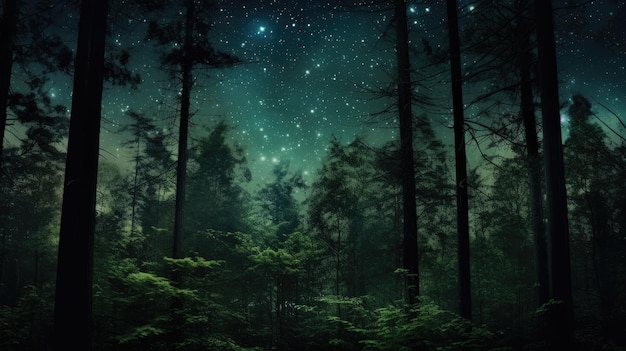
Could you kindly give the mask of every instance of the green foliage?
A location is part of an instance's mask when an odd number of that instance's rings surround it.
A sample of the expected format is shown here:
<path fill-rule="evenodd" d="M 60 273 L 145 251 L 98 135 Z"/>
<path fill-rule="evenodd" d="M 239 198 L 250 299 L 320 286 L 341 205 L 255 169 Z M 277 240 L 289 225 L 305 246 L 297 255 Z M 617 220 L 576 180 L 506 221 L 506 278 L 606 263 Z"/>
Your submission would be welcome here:
<path fill-rule="evenodd" d="M 295 231 L 299 224 L 298 205 L 293 195 L 296 190 L 305 188 L 306 186 L 302 177 L 301 173 L 296 173 L 288 177 L 289 166 L 289 162 L 282 161 L 271 170 L 275 178 L 273 182 L 266 185 L 260 189 L 257 195 L 257 199 L 263 215 L 275 228 L 275 234 L 278 240 L 283 240 L 286 235 Z"/>
<path fill-rule="evenodd" d="M 150 20 L 147 35 L 148 40 L 158 43 L 161 54 L 161 62 L 165 67 L 170 68 L 170 72 L 174 77 L 179 68 L 188 62 L 194 66 L 217 67 L 225 67 L 240 62 L 238 58 L 214 48 L 210 35 L 206 35 L 211 31 L 213 24 L 213 15 L 216 11 L 217 1 L 186 1 L 183 6 L 185 13 L 191 13 L 192 23 L 185 23 L 184 16 L 180 16 L 173 20 L 166 20 L 171 18 L 168 11 L 180 11 L 179 5 L 163 3 L 167 6 L 156 6 L 162 13 L 154 17 L 160 20 Z M 190 47 L 180 44 L 188 41 L 184 39 L 189 39 Z M 186 38 L 188 33 L 192 38 Z M 186 29 L 191 29 L 189 34 Z"/>
<path fill-rule="evenodd" d="M 232 323 L 239 323 L 242 317 L 233 311 L 226 308 L 219 288 L 222 262 L 212 261 L 199 257 L 186 257 L 179 259 L 164 258 L 162 267 L 153 267 L 156 271 L 141 270 L 131 259 L 121 260 L 117 266 L 112 263 L 109 275 L 110 293 L 107 289 L 96 295 L 99 307 L 96 314 L 104 328 L 111 328 L 105 334 L 109 338 L 98 341 L 102 345 L 110 345 L 121 350 L 141 348 L 145 345 L 152 345 L 154 350 L 163 350 L 181 348 L 191 350 L 210 349 L 215 345 L 232 345 L 228 349 L 237 350 L 236 344 L 231 337 L 224 333 L 224 329 Z M 158 271 L 170 272 L 176 280 L 160 275 Z"/>
<path fill-rule="evenodd" d="M 273 273 L 277 273 L 285 275 L 296 274 L 301 271 L 300 262 L 296 257 L 284 249 L 273 250 L 269 248 L 267 249 L 261 250 L 256 254 L 251 256 L 252 261 L 257 264 L 251 268 L 253 269 L 260 268 L 271 271 Z"/>
<path fill-rule="evenodd" d="M 166 278 L 157 276 L 151 273 L 144 272 L 130 273 L 126 278 L 126 284 L 131 289 L 129 293 L 134 293 L 141 298 L 143 302 L 167 301 L 175 297 L 179 298 L 190 297 L 194 297 L 194 291 L 187 289 L 179 289 L 175 288 L 170 280 Z"/>
<path fill-rule="evenodd" d="M 472 200 L 475 204 L 474 237 L 472 244 L 472 274 L 474 298 L 474 304 L 482 307 L 474 313 L 476 320 L 485 321 L 490 327 L 523 333 L 524 328 L 536 306 L 534 291 L 536 276 L 533 265 L 528 262 L 534 255 L 533 237 L 530 221 L 528 174 L 527 174 L 524 157 L 513 157 L 502 161 L 494 174 L 493 185 L 483 185 L 483 189 L 489 189 L 489 195 L 475 194 Z"/>
<path fill-rule="evenodd" d="M 226 141 L 231 128 L 226 122 L 220 122 L 211 129 L 207 135 L 197 140 L 190 157 L 187 186 L 185 226 L 186 230 L 193 235 L 200 234 L 207 230 L 212 230 L 232 232 L 245 230 L 246 206 L 246 195 L 240 184 L 250 181 L 251 177 L 243 150 L 238 144 L 232 145 Z"/>
<path fill-rule="evenodd" d="M 398 221 L 397 190 L 396 180 L 389 174 L 380 154 L 385 155 L 386 149 L 380 150 L 369 146 L 358 138 L 345 146 L 337 140 L 332 140 L 325 160 L 316 180 L 312 185 L 310 195 L 307 200 L 309 228 L 318 245 L 325 250 L 323 263 L 326 272 L 323 279 L 333 283 L 332 293 L 338 295 L 359 296 L 373 290 L 385 298 L 393 299 L 395 278 L 390 274 L 396 267 L 399 241 L 400 236 L 397 230 L 400 226 Z M 377 257 L 376 263 L 368 264 L 359 257 Z"/>
<path fill-rule="evenodd" d="M 349 329 L 362 335 L 363 339 L 359 342 L 364 344 L 366 350 L 435 350 L 439 351 L 450 350 L 484 350 L 493 336 L 486 328 L 472 326 L 471 322 L 463 319 L 432 304 L 425 303 L 411 309 L 408 314 L 405 307 L 391 306 L 377 309 L 371 312 L 371 324 L 362 326 L 351 324 Z"/>
<path fill-rule="evenodd" d="M 489 350 L 496 336 L 486 328 L 477 326 L 453 313 L 443 310 L 433 303 L 423 302 L 411 308 L 400 305 L 391 305 L 373 309 L 369 307 L 374 302 L 371 297 L 366 296 L 353 298 L 338 296 L 324 296 L 316 299 L 331 308 L 324 309 L 320 306 L 313 308 L 314 314 L 305 314 L 316 327 L 306 335 L 312 341 L 324 340 L 321 344 L 317 344 L 317 349 L 340 350 L 384 350 L 393 351 L 404 350 L 408 351 L 417 350 L 449 351 L 458 350 Z M 336 306 L 341 306 L 341 316 L 332 313 Z"/>
<path fill-rule="evenodd" d="M 159 328 L 157 328 L 152 325 L 142 325 L 132 329 L 129 333 L 122 335 L 117 338 L 120 344 L 127 344 L 135 342 L 137 340 L 147 340 L 149 338 L 164 334 L 166 330 Z"/>
<path fill-rule="evenodd" d="M 53 301 L 52 294 L 40 291 L 35 286 L 24 286 L 19 302 L 14 306 L 0 306 L 0 349 L 5 350 L 37 350 L 47 343 L 47 330 L 50 330 L 52 323 Z"/>
<path fill-rule="evenodd" d="M 615 143 L 607 134 L 610 129 L 605 129 L 595 122 L 604 119 L 594 112 L 592 103 L 581 95 L 577 94 L 572 97 L 570 106 L 567 111 L 570 118 L 569 135 L 564 144 L 564 157 L 569 207 L 569 223 L 571 242 L 574 289 L 580 288 L 581 293 L 576 304 L 582 308 L 580 313 L 588 320 L 595 320 L 602 325 L 606 333 L 620 338 L 623 333 L 623 328 L 617 328 L 613 325 L 623 325 L 626 321 L 626 288 L 623 282 L 626 276 L 626 266 L 623 254 L 626 250 L 624 216 L 626 187 L 623 182 L 615 180 L 624 178 L 626 167 L 626 160 L 623 156 L 624 146 L 623 138 L 620 146 L 614 147 Z"/>
<path fill-rule="evenodd" d="M 14 306 L 21 294 L 23 285 L 34 285 L 39 287 L 55 278 L 56 238 L 61 205 L 59 189 L 62 179 L 57 163 L 48 159 L 47 155 L 35 149 L 25 153 L 16 148 L 5 149 L 0 180 L 0 304 Z"/>

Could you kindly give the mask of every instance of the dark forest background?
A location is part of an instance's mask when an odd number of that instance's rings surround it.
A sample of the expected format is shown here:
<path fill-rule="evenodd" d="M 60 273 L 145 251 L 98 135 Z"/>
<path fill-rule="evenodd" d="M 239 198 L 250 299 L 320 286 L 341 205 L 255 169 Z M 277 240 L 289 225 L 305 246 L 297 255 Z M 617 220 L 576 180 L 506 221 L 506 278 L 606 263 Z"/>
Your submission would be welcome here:
<path fill-rule="evenodd" d="M 362 123 L 396 122 L 400 137 L 386 143 L 371 143 L 363 136 L 346 141 L 330 137 L 325 158 L 311 183 L 286 160 L 275 164 L 269 181 L 250 186 L 254 171 L 227 121 L 217 122 L 192 137 L 187 129 L 194 112 L 193 91 L 208 70 L 227 69 L 247 62 L 215 47 L 208 35 L 219 5 L 211 1 L 123 1 L 65 2 L 2 0 L 0 42 L 0 117 L 2 132 L 0 199 L 0 347 L 4 350 L 92 349 L 103 350 L 544 350 L 560 347 L 585 350 L 623 350 L 626 346 L 626 128 L 622 116 L 576 91 L 563 102 L 545 95 L 550 85 L 546 48 L 555 41 L 533 1 L 477 1 L 473 16 L 456 19 L 456 1 L 448 1 L 447 41 L 410 40 L 406 28 L 407 4 L 403 1 L 342 2 L 342 11 L 389 11 L 391 19 L 385 37 L 398 56 L 397 67 L 389 67 L 389 84 L 366 92 L 387 106 Z M 111 35 L 126 18 L 143 19 L 147 47 L 160 58 L 162 70 L 181 91 L 173 100 L 177 134 L 164 134 L 151 117 L 131 107 L 117 133 L 132 157 L 126 166 L 98 156 L 101 96 L 103 89 L 141 90 L 142 72 L 131 68 L 133 53 L 111 43 Z M 50 31 L 58 6 L 81 16 L 75 48 L 61 35 Z M 56 104 L 46 90 L 47 82 L 62 74 L 75 81 L 72 107 Z M 597 31 L 597 41 L 614 50 L 617 60 L 624 60 L 623 47 L 614 41 L 616 26 L 609 22 Z M 447 118 L 450 133 L 456 132 L 454 148 L 446 144 L 434 127 L 442 124 L 438 118 Z M 548 119 L 560 126 L 560 113 L 569 116 L 566 134 L 547 132 Z M 585 13 L 585 2 L 570 2 L 558 11 L 577 16 Z M 466 166 L 465 145 L 474 149 L 482 160 L 475 169 Z M 459 56 L 479 61 L 472 71 L 461 71 Z M 454 106 L 440 105 L 436 93 L 453 94 Z M 556 202 L 560 189 L 568 196 Z M 563 172 L 553 170 L 562 161 Z M 165 17 L 178 11 L 185 16 Z"/>

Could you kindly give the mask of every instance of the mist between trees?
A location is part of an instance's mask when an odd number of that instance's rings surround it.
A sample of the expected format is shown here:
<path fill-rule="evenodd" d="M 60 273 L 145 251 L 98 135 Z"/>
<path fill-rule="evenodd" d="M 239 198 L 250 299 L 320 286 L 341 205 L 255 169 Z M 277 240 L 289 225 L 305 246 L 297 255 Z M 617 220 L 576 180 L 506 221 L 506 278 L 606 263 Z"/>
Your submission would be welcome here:
<path fill-rule="evenodd" d="M 223 85 L 211 82 L 257 63 L 227 44 L 214 30 L 248 12 L 216 1 L 33 1 L 3 0 L 0 37 L 0 121 L 2 126 L 0 220 L 0 345 L 3 350 L 269 350 L 615 350 L 626 347 L 626 185 L 626 128 L 619 110 L 559 83 L 557 53 L 563 33 L 574 19 L 589 18 L 593 2 L 559 3 L 522 1 L 428 4 L 400 0 L 301 5 L 300 12 L 330 11 L 328 17 L 369 19 L 381 28 L 372 48 L 386 53 L 377 73 L 355 78 L 351 86 L 368 98 L 355 101 L 370 109 L 358 116 L 359 123 L 389 138 L 357 134 L 350 137 L 328 136 L 314 170 L 302 170 L 302 159 L 277 158 L 261 167 L 240 126 L 224 117 L 213 117 L 202 95 Z M 603 26 L 581 26 L 570 33 L 593 33 L 595 44 L 609 50 L 616 60 L 623 59 L 615 18 L 625 6 L 615 5 Z M 115 112 L 105 102 L 112 91 L 145 96 L 146 75 L 159 76 L 159 105 L 149 107 L 141 101 Z M 112 135 L 119 141 L 123 163 L 100 140 Z M 117 39 L 122 31 L 132 31 L 140 43 L 126 47 Z M 62 80 L 72 94 L 58 100 L 54 90 Z M 421 24 L 433 11 L 446 19 L 439 24 Z M 262 27 L 257 36 L 279 35 Z"/>

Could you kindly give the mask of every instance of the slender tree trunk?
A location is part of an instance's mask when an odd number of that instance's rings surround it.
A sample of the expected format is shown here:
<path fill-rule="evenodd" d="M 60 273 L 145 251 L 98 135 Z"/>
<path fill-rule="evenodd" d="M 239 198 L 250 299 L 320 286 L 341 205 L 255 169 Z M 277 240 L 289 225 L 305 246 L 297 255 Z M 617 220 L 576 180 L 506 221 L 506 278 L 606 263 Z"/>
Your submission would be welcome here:
<path fill-rule="evenodd" d="M 65 175 L 58 257 L 54 319 L 53 350 L 67 350 L 71 349 L 90 350 L 92 346 L 92 301 L 93 245 L 95 226 L 95 213 L 97 176 L 104 56 L 104 48 L 108 5 L 106 0 L 82 0 L 74 79 L 72 106 Z"/>
<path fill-rule="evenodd" d="M 172 258 L 182 258 L 183 254 L 182 250 L 184 230 L 183 226 L 184 220 L 184 211 L 186 175 L 187 162 L 190 109 L 190 99 L 192 84 L 192 77 L 193 59 L 192 55 L 193 47 L 193 29 L 195 14 L 195 5 L 193 0 L 187 0 L 184 2 L 186 11 L 185 27 L 183 49 L 183 56 L 181 64 L 181 77 L 182 81 L 179 132 L 175 207 L 174 230 L 172 252 Z M 170 309 L 174 315 L 173 320 L 175 326 L 168 337 L 170 345 L 177 347 L 184 342 L 185 337 L 184 322 L 181 317 L 181 311 L 185 302 L 180 298 L 175 298 L 171 304 Z M 179 272 L 174 270 L 171 274 L 171 278 L 174 284 L 180 285 L 182 280 Z"/>
<path fill-rule="evenodd" d="M 341 217 L 337 216 L 337 247 L 335 251 L 335 296 L 338 298 L 340 295 L 340 274 L 341 264 L 340 255 L 342 242 L 341 237 L 341 229 L 340 218 Z M 337 316 L 341 316 L 341 304 L 337 304 Z"/>
<path fill-rule="evenodd" d="M 535 1 L 536 8 L 538 49 L 541 81 L 541 95 L 543 126 L 543 137 L 547 191 L 550 279 L 550 297 L 557 302 L 552 308 L 551 317 L 553 344 L 566 349 L 572 344 L 573 330 L 573 310 L 572 301 L 570 255 L 567 205 L 563 158 L 563 151 L 561 135 L 557 71 L 556 54 L 552 13 L 552 1 Z"/>
<path fill-rule="evenodd" d="M 536 287 L 536 295 L 538 307 L 549 301 L 549 285 L 548 260 L 543 209 L 543 200 L 541 186 L 541 169 L 539 148 L 531 75 L 531 54 L 529 25 L 523 22 L 518 25 L 517 30 L 518 43 L 520 48 L 519 60 L 520 80 L 521 110 L 524 128 L 527 151 L 526 157 L 530 183 L 530 203 L 532 216 L 536 271 L 537 282 Z M 528 0 L 523 0 L 518 3 L 518 9 L 523 12 Z"/>
<path fill-rule="evenodd" d="M 400 131 L 400 148 L 403 201 L 403 267 L 406 271 L 406 300 L 409 305 L 416 303 L 419 296 L 419 270 L 418 253 L 415 178 L 413 148 L 412 101 L 410 67 L 408 44 L 407 4 L 405 0 L 395 0 L 396 38 L 396 44 L 398 71 L 398 100 Z"/>
<path fill-rule="evenodd" d="M 456 192 L 457 218 L 458 256 L 458 269 L 459 303 L 460 316 L 469 320 L 472 318 L 470 263 L 469 219 L 468 204 L 467 173 L 464 125 L 464 114 L 461 67 L 457 4 L 457 0 L 447 0 L 448 26 L 450 49 L 451 76 L 454 122 L 455 148 Z"/>
<path fill-rule="evenodd" d="M 137 206 L 138 188 L 137 190 L 139 170 L 140 154 L 140 149 L 141 137 L 138 135 L 137 140 L 135 160 L 135 168 L 133 178 L 133 189 L 131 203 L 131 214 L 130 235 L 133 237 L 135 230 Z"/>
<path fill-rule="evenodd" d="M 173 251 L 172 258 L 182 258 L 182 250 L 184 213 L 185 189 L 187 161 L 190 108 L 190 97 L 192 85 L 192 71 L 193 65 L 192 61 L 193 37 L 194 5 L 193 1 L 186 1 L 186 12 L 185 33 L 183 59 L 181 66 L 182 80 L 181 101 L 178 152 L 177 168 L 176 189 L 174 235 Z"/>
<path fill-rule="evenodd" d="M 4 138 L 7 122 L 7 116 L 8 100 L 13 64 L 13 49 L 14 41 L 17 29 L 17 25 L 19 13 L 19 7 L 18 0 L 4 0 L 3 16 L 0 25 L 0 174 L 3 174 L 3 166 Z"/>

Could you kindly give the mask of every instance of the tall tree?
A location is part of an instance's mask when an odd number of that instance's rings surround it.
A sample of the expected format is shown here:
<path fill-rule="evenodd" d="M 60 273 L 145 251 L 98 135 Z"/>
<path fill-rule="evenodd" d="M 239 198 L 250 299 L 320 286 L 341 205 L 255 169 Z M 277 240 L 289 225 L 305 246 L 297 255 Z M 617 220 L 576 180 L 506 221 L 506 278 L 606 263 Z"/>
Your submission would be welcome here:
<path fill-rule="evenodd" d="M 545 165 L 547 196 L 550 267 L 550 298 L 556 301 L 552 311 L 553 321 L 553 343 L 567 348 L 572 343 L 573 333 L 573 316 L 568 216 L 563 157 L 563 151 L 561 133 L 557 65 L 552 12 L 552 1 L 536 1 L 535 5 L 537 25 L 537 32 L 539 63 L 541 79 L 541 100 L 543 124 L 543 142 L 545 157 Z"/>
<path fill-rule="evenodd" d="M 145 164 L 144 157 L 146 145 L 150 142 L 150 138 L 156 133 L 156 129 L 151 120 L 144 115 L 131 110 L 126 114 L 131 118 L 132 123 L 123 127 L 121 131 L 131 130 L 132 138 L 123 144 L 134 149 L 135 155 L 133 156 L 134 170 L 132 177 L 131 200 L 131 215 L 130 234 L 133 235 L 137 225 L 137 212 L 140 200 L 140 173 L 143 169 L 142 165 Z"/>
<path fill-rule="evenodd" d="M 51 207 L 56 203 L 46 196 L 48 191 L 57 191 L 56 187 L 50 187 L 56 179 L 47 181 L 61 174 L 65 156 L 57 147 L 65 138 L 68 126 L 65 108 L 59 105 L 52 105 L 50 99 L 43 98 L 42 85 L 38 82 L 31 85 L 32 92 L 25 94 L 13 91 L 8 101 L 16 120 L 20 121 L 23 128 L 23 136 L 19 137 L 20 147 L 9 147 L 5 149 L 4 168 L 0 177 L 0 190 L 2 194 L 0 205 L 3 209 L 0 221 L 0 242 L 6 245 L 4 250 L 0 250 L 0 284 L 5 287 L 5 293 L 0 294 L 0 301 L 12 304 L 19 295 L 21 284 L 33 283 L 28 274 L 22 270 L 23 266 L 19 261 L 26 262 L 27 253 L 12 250 L 19 247 L 27 249 L 35 242 L 42 243 L 37 238 L 44 232 L 44 225 L 52 225 L 52 220 L 57 220 L 56 215 L 51 217 L 40 206 L 35 194 L 39 194 Z M 26 216 L 35 216 L 30 220 L 25 220 Z M 30 185 L 34 189 L 26 189 Z"/>
<path fill-rule="evenodd" d="M 525 137 L 527 170 L 529 174 L 530 192 L 530 203 L 532 214 L 535 254 L 535 270 L 537 279 L 536 290 L 538 307 L 544 304 L 549 300 L 549 280 L 547 246 L 545 234 L 540 153 L 535 110 L 533 87 L 533 79 L 531 73 L 533 62 L 533 58 L 529 27 L 531 22 L 523 15 L 530 7 L 528 0 L 516 0 L 516 10 L 519 14 L 514 31 L 514 45 L 518 57 L 517 64 L 519 72 L 520 86 L 520 110 L 523 122 Z"/>
<path fill-rule="evenodd" d="M 297 189 L 301 189 L 306 187 L 303 179 L 301 173 L 296 173 L 288 177 L 289 167 L 289 162 L 282 161 L 271 170 L 275 180 L 265 186 L 259 191 L 258 196 L 261 208 L 273 226 L 276 226 L 276 236 L 279 241 L 283 241 L 287 235 L 295 231 L 299 224 L 298 211 L 298 206 L 293 194 Z"/>
<path fill-rule="evenodd" d="M 127 190 L 131 197 L 131 208 L 129 233 L 137 243 L 143 244 L 143 249 L 136 252 L 143 258 L 164 256 L 163 246 L 157 244 L 161 239 L 159 233 L 161 227 L 170 219 L 162 215 L 165 195 L 172 188 L 167 180 L 173 173 L 174 164 L 171 159 L 171 154 L 165 145 L 163 133 L 155 125 L 153 120 L 141 113 L 130 111 L 126 114 L 132 121 L 121 128 L 119 132 L 130 132 L 130 138 L 122 144 L 134 151 L 132 162 L 134 168 L 130 177 L 130 186 Z"/>
<path fill-rule="evenodd" d="M 0 170 L 2 166 L 2 154 L 6 129 L 13 122 L 8 112 L 12 110 L 16 114 L 15 119 L 21 124 L 33 124 L 45 120 L 46 114 L 25 113 L 29 118 L 24 120 L 24 113 L 20 117 L 17 110 L 35 106 L 40 103 L 50 105 L 50 98 L 47 93 L 48 74 L 58 72 L 69 74 L 71 69 L 73 55 L 60 36 L 49 33 L 47 29 L 55 20 L 54 15 L 49 15 L 55 7 L 42 1 L 25 2 L 17 0 L 3 1 L 2 16 L 0 20 L 0 63 L 1 67 L 0 82 L 0 145 Z M 18 75 L 26 84 L 21 86 L 14 80 L 16 70 L 20 70 Z M 59 133 L 63 133 L 64 129 L 59 127 Z"/>
<path fill-rule="evenodd" d="M 407 17 L 407 5 L 405 0 L 395 0 L 396 47 L 397 61 L 397 72 L 398 78 L 397 83 L 398 105 L 400 129 L 400 148 L 403 209 L 403 267 L 406 272 L 406 302 L 410 305 L 416 303 L 419 296 L 419 264 L 417 230 L 416 196 L 415 185 L 413 138 L 412 90 L 411 69 L 409 55 L 409 41 Z"/>
<path fill-rule="evenodd" d="M 166 134 L 159 130 L 147 138 L 141 161 L 139 165 L 140 170 L 138 174 L 138 204 L 137 213 L 141 227 L 142 233 L 145 238 L 143 251 L 144 257 L 154 259 L 169 255 L 171 246 L 170 236 L 165 233 L 171 232 L 173 222 L 174 202 L 170 197 L 175 185 L 171 180 L 175 177 L 176 161 L 173 161 L 172 153 L 167 146 L 166 139 Z"/>
<path fill-rule="evenodd" d="M 196 235 L 209 229 L 228 232 L 245 231 L 244 222 L 246 215 L 246 202 L 241 184 L 251 180 L 251 174 L 246 164 L 245 151 L 238 145 L 231 145 L 227 140 L 230 128 L 225 122 L 220 122 L 205 136 L 198 140 L 190 154 L 190 169 L 188 176 L 188 184 L 189 194 L 185 197 L 189 215 L 185 220 L 185 226 L 190 232 L 189 238 L 197 239 Z"/>
<path fill-rule="evenodd" d="M 451 80 L 453 104 L 454 123 L 456 190 L 457 208 L 458 274 L 460 313 L 462 317 L 471 320 L 472 314 L 471 298 L 470 259 L 469 218 L 468 202 L 466 154 L 465 145 L 465 130 L 463 97 L 459 32 L 457 6 L 456 0 L 447 0 L 448 28 L 450 48 Z"/>
<path fill-rule="evenodd" d="M 493 144 L 501 148 L 501 142 L 506 141 L 516 153 L 525 154 L 531 191 L 529 195 L 529 205 L 532 210 L 533 233 L 535 244 L 535 267 L 537 279 L 536 289 L 537 301 L 539 306 L 547 302 L 549 288 L 542 188 L 540 153 L 534 102 L 536 81 L 533 72 L 537 60 L 533 53 L 536 43 L 532 40 L 533 26 L 532 6 L 530 0 L 511 0 L 481 4 L 468 19 L 468 26 L 464 34 L 468 44 L 468 49 L 475 55 L 477 62 L 474 74 L 470 73 L 471 79 L 489 83 L 490 88 L 473 99 L 469 105 L 482 106 L 478 116 L 495 114 L 495 118 L 490 118 L 489 123 L 484 123 L 482 118 L 468 121 L 472 127 L 486 130 L 499 141 Z M 516 101 L 519 105 L 519 113 L 510 113 L 511 107 Z M 503 106 L 505 111 L 499 111 Z"/>
<path fill-rule="evenodd" d="M 327 280 L 334 282 L 330 290 L 335 296 L 355 295 L 349 294 L 355 290 L 349 287 L 350 276 L 347 272 L 349 252 L 349 238 L 355 236 L 351 232 L 351 224 L 361 219 L 357 216 L 361 215 L 355 181 L 350 174 L 351 169 L 347 161 L 348 157 L 346 150 L 337 140 L 332 140 L 328 150 L 327 157 L 322 167 L 318 172 L 319 176 L 312 186 L 312 190 L 309 200 L 309 221 L 319 242 L 326 248 L 329 267 Z M 338 314 L 341 314 L 341 306 L 337 305 Z"/>
<path fill-rule="evenodd" d="M 54 321 L 54 332 L 53 349 L 64 350 L 71 348 L 90 350 L 92 346 L 92 275 L 97 173 L 103 80 L 104 52 L 108 4 L 106 0 L 86 0 L 81 3 L 81 8 L 74 79 L 72 107 L 66 164 L 57 269 Z"/>
<path fill-rule="evenodd" d="M 161 58 L 162 64 L 168 68 L 172 76 L 181 80 L 180 101 L 180 110 L 176 192 L 176 200 L 172 257 L 180 259 L 182 252 L 185 192 L 188 152 L 188 142 L 191 99 L 191 94 L 194 84 L 194 69 L 202 66 L 211 68 L 228 66 L 238 62 L 237 57 L 215 50 L 209 39 L 208 33 L 212 24 L 212 13 L 216 6 L 216 1 L 183 0 L 183 7 L 186 15 L 183 21 L 175 21 L 163 24 L 156 21 L 151 22 L 148 35 L 152 38 L 156 38 L 161 46 L 169 49 L 164 52 Z"/>
<path fill-rule="evenodd" d="M 609 148 L 608 136 L 599 125 L 593 123 L 590 118 L 594 115 L 591 103 L 581 95 L 574 95 L 568 111 L 569 120 L 568 125 L 569 135 L 564 145 L 564 155 L 570 214 L 572 245 L 576 255 L 574 270 L 586 271 L 578 285 L 584 285 L 588 294 L 585 302 L 599 299 L 600 313 L 603 331 L 618 334 L 620 329 L 614 326 L 624 316 L 616 304 L 624 290 L 618 282 L 624 279 L 624 263 L 620 257 L 625 247 L 619 237 L 619 195 L 623 190 L 623 186 L 615 182 L 626 169 L 624 159 Z M 592 266 L 591 275 L 585 267 Z"/>
<path fill-rule="evenodd" d="M 8 176 L 2 177 L 0 204 L 0 287 L 0 305 L 13 306 L 24 292 L 24 285 L 36 286 L 39 293 L 43 285 L 54 278 L 54 263 L 56 259 L 56 245 L 52 244 L 58 234 L 53 228 L 57 226 L 61 203 L 59 194 L 62 177 L 62 165 L 60 161 L 50 159 L 42 149 L 25 152 L 23 148 L 5 148 L 5 172 Z M 30 140 L 25 140 L 26 148 L 31 149 Z M 52 271 L 48 271 L 45 267 L 50 267 Z"/>
<path fill-rule="evenodd" d="M 527 327 L 528 317 L 536 311 L 533 288 L 536 283 L 532 264 L 529 260 L 533 254 L 533 238 L 529 234 L 531 226 L 528 202 L 529 185 L 527 181 L 527 171 L 524 156 L 503 159 L 492 172 L 485 172 L 493 184 L 481 186 L 471 199 L 477 203 L 474 229 L 475 238 L 472 242 L 473 289 L 475 300 L 474 321 L 479 324 L 483 323 L 498 328 L 506 329 L 521 336 Z M 471 177 L 471 190 L 477 180 Z M 488 191 L 483 190 L 488 187 Z"/>
<path fill-rule="evenodd" d="M 9 90 L 11 81 L 13 62 L 13 47 L 17 28 L 19 9 L 19 0 L 5 0 L 3 3 L 3 11 L 0 26 L 0 175 L 3 168 L 3 149 L 5 131 L 7 123 L 7 113 Z"/>

